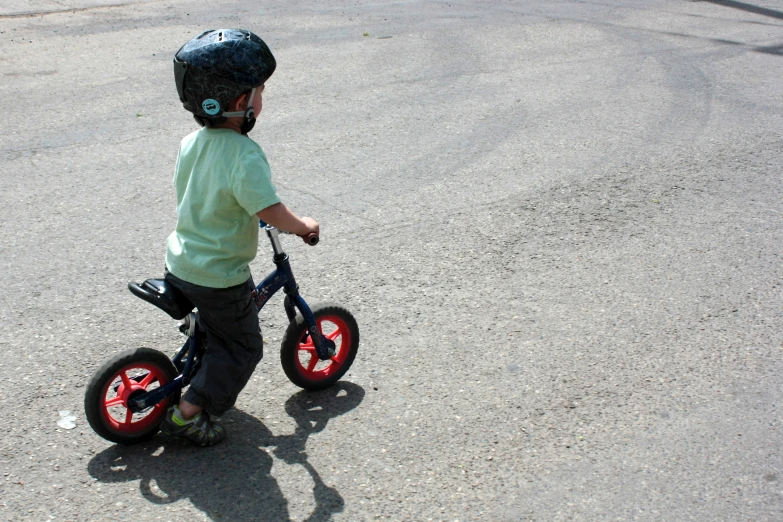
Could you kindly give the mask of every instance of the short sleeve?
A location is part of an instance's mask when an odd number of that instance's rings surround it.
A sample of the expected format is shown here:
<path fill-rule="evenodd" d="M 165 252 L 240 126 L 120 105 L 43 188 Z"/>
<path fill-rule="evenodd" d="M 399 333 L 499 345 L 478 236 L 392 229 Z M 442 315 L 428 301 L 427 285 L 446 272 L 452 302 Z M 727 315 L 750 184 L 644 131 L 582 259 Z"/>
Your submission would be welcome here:
<path fill-rule="evenodd" d="M 280 202 L 271 179 L 271 172 L 265 154 L 260 150 L 244 154 L 234 174 L 233 187 L 234 196 L 241 207 L 251 215 L 255 215 L 259 211 Z"/>

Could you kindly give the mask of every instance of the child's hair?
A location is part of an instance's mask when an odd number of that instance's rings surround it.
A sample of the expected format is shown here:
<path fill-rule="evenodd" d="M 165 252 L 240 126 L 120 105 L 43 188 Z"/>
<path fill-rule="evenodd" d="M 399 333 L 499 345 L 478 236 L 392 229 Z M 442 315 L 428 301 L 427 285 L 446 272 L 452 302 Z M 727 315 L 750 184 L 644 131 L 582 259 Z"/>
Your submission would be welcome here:
<path fill-rule="evenodd" d="M 183 107 L 191 113 L 202 126 L 212 126 L 224 123 L 227 116 L 244 116 L 251 126 L 255 119 L 251 106 L 247 111 L 240 113 L 230 113 L 224 112 L 230 102 L 240 95 L 262 85 L 273 73 L 276 67 L 276 62 L 270 50 L 261 38 L 249 31 L 238 29 L 217 29 L 207 31 L 189 41 L 179 49 L 173 60 L 176 86 Z"/>

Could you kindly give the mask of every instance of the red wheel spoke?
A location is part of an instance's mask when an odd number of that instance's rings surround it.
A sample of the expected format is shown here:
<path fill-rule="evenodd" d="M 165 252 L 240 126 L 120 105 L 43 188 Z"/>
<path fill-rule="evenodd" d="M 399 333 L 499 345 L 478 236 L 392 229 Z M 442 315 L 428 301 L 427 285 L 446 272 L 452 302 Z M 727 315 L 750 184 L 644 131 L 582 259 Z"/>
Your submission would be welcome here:
<path fill-rule="evenodd" d="M 315 349 L 314 345 L 311 338 L 309 337 L 308 336 L 308 340 L 305 342 L 300 343 L 299 348 L 299 349 L 307 352 L 314 353 Z"/>
<path fill-rule="evenodd" d="M 124 426 L 129 427 L 131 426 L 133 413 L 130 409 L 126 409 L 126 418 L 124 422 Z"/>
<path fill-rule="evenodd" d="M 146 389 L 147 386 L 154 380 L 155 380 L 155 375 L 151 372 L 149 372 L 145 378 L 139 383 L 141 387 Z"/>
<path fill-rule="evenodd" d="M 332 341 L 333 341 L 338 337 L 341 335 L 341 330 L 338 328 L 333 332 L 325 336 L 328 339 Z"/>
<path fill-rule="evenodd" d="M 121 397 L 116 397 L 105 402 L 105 407 L 111 407 L 116 406 L 123 405 L 123 401 Z"/>
<path fill-rule="evenodd" d="M 307 370 L 308 372 L 312 372 L 315 368 L 319 361 L 319 359 L 315 353 L 314 352 L 311 356 L 310 361 L 309 361 Z"/>
<path fill-rule="evenodd" d="M 123 384 L 126 390 L 131 389 L 132 385 L 131 380 L 129 379 L 125 370 L 124 370 L 120 372 L 120 376 Z"/>

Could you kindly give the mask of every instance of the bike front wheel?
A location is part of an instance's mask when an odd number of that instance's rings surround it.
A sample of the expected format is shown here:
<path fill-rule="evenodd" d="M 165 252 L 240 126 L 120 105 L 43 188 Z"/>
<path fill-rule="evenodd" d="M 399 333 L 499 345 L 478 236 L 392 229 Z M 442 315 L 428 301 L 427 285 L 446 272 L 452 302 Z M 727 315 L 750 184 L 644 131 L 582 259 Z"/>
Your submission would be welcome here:
<path fill-rule="evenodd" d="M 305 390 L 316 390 L 328 387 L 335 383 L 347 372 L 357 355 L 359 342 L 359 332 L 356 320 L 347 309 L 334 304 L 320 304 L 312 308 L 319 331 L 327 338 L 335 343 L 335 354 L 329 359 L 323 361 L 318 358 L 314 344 L 308 332 L 308 326 L 301 314 L 297 314 L 296 319 L 290 323 L 283 338 L 281 349 L 281 361 L 284 371 L 291 382 Z"/>
<path fill-rule="evenodd" d="M 85 415 L 92 429 L 100 436 L 109 441 L 122 444 L 132 444 L 148 440 L 156 434 L 169 406 L 179 402 L 180 390 L 175 392 L 156 405 L 136 413 L 132 412 L 128 406 L 128 401 L 142 394 L 164 385 L 177 377 L 178 373 L 170 359 L 164 353 L 148 348 L 139 348 L 124 351 L 109 360 L 97 370 L 88 384 L 85 394 Z"/>

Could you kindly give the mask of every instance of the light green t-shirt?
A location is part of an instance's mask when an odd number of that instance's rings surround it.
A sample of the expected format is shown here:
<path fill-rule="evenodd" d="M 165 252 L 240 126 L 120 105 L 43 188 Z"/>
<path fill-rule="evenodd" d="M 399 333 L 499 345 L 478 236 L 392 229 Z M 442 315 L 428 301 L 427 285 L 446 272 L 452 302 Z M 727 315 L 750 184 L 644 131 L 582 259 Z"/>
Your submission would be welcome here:
<path fill-rule="evenodd" d="M 177 197 L 177 223 L 175 231 L 167 238 L 166 264 L 169 271 L 178 278 L 191 283 L 212 288 L 225 288 L 243 283 L 250 277 L 249 263 L 255 258 L 258 246 L 259 220 L 256 213 L 280 201 L 273 186 L 268 161 L 260 146 L 248 137 L 228 129 L 212 129 L 204 127 L 182 139 L 176 166 L 174 181 Z"/>

